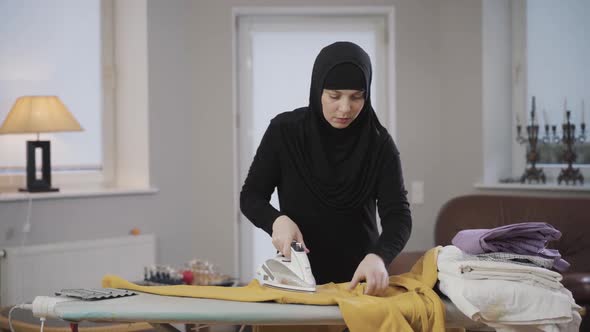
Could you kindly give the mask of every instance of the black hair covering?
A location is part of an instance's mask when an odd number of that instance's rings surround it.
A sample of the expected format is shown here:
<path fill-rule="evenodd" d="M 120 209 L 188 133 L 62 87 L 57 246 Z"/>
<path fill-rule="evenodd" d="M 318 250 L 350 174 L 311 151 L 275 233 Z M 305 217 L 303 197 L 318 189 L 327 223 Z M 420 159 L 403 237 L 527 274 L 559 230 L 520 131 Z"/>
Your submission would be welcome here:
<path fill-rule="evenodd" d="M 366 80 L 363 72 L 358 66 L 352 63 L 343 63 L 335 66 L 329 71 L 324 81 L 323 88 L 331 90 L 365 90 L 366 84 Z"/>
<path fill-rule="evenodd" d="M 384 148 L 391 137 L 380 123 L 371 105 L 370 88 L 372 70 L 369 55 L 361 48 L 352 42 L 337 42 L 322 48 L 315 61 L 312 74 L 309 102 L 305 119 L 302 125 L 284 127 L 281 134 L 292 163 L 309 189 L 324 206 L 339 211 L 344 211 L 360 207 L 373 194 L 373 190 L 385 153 Z M 348 127 L 341 129 L 333 128 L 323 116 L 321 98 L 327 73 L 334 67 L 346 63 L 356 65 L 362 72 L 364 77 L 365 103 L 359 115 Z"/>

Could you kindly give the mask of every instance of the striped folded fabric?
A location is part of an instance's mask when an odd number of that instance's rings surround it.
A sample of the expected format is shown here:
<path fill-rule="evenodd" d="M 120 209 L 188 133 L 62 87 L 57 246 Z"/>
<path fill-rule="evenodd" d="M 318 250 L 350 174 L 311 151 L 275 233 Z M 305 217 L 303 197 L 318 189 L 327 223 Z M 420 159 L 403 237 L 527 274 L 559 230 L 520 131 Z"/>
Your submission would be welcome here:
<path fill-rule="evenodd" d="M 510 253 L 502 252 L 490 252 L 492 253 L 486 253 L 473 256 L 480 260 L 502 262 L 511 263 L 529 266 L 535 266 L 550 269 L 553 267 L 554 260 L 553 259 L 532 255 L 527 255 Z"/>

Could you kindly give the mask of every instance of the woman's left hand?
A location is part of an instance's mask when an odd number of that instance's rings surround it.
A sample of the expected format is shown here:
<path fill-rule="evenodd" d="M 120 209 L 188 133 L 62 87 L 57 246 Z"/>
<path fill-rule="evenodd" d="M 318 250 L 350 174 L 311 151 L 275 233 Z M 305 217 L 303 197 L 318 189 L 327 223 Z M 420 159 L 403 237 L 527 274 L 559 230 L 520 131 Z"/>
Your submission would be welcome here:
<path fill-rule="evenodd" d="M 359 282 L 366 280 L 365 295 L 383 296 L 389 285 L 389 278 L 387 270 L 383 261 L 377 254 L 368 254 L 358 266 L 349 286 L 349 290 L 355 289 Z"/>

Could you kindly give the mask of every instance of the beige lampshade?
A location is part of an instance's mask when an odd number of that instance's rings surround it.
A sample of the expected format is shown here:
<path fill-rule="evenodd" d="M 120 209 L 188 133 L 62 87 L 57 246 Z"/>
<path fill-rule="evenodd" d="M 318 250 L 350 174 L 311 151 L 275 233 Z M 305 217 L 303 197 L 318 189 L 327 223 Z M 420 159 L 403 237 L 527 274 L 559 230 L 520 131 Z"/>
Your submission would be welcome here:
<path fill-rule="evenodd" d="M 70 131 L 81 131 L 83 130 L 78 122 L 57 96 L 24 96 L 18 98 L 5 120 L 0 129 L 0 134 L 23 133 L 59 132 Z"/>

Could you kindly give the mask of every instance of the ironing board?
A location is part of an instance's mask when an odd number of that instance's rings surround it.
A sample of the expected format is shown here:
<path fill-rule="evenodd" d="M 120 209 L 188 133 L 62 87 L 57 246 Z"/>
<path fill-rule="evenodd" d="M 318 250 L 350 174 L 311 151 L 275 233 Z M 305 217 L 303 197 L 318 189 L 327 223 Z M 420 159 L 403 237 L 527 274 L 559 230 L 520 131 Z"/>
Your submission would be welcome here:
<path fill-rule="evenodd" d="M 96 301 L 85 301 L 73 299 L 55 304 L 51 318 L 56 318 L 73 322 L 87 321 L 94 322 L 148 322 L 158 329 L 164 331 L 178 331 L 171 324 L 182 323 L 186 324 L 253 325 L 344 325 L 344 321 L 338 307 L 334 306 L 301 305 L 297 304 L 282 304 L 269 302 L 259 303 L 165 296 L 142 293 L 137 295 Z M 443 299 L 446 309 L 446 327 L 463 327 L 469 330 L 479 331 L 485 325 L 473 321 L 464 315 L 447 299 Z"/>

